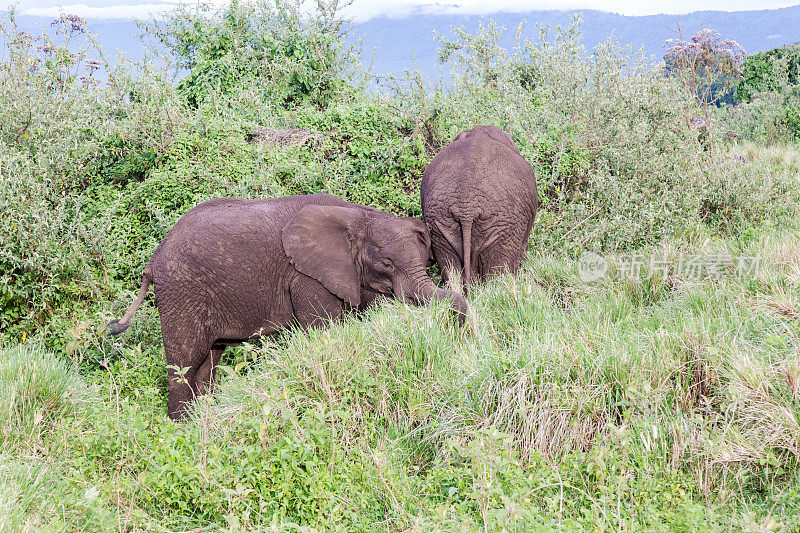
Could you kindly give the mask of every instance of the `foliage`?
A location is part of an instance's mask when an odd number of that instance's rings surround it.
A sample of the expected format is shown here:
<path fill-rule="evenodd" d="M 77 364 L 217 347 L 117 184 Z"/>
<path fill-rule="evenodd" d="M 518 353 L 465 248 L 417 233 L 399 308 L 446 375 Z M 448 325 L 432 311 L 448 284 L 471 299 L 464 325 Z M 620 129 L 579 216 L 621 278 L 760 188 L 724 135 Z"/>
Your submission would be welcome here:
<path fill-rule="evenodd" d="M 392 112 L 364 101 L 351 108 L 340 104 L 324 112 L 314 106 L 298 107 L 304 126 L 322 129 L 321 146 L 279 148 L 249 143 L 239 120 L 189 109 L 161 73 L 124 63 L 108 72 L 109 84 L 95 84 L 84 58 L 96 52 L 91 46 L 76 53 L 57 52 L 67 46 L 71 34 L 61 43 L 25 37 L 11 23 L 5 30 L 8 57 L 3 64 L 3 148 L 0 152 L 0 242 L 3 252 L 0 258 L 0 339 L 23 339 L 50 324 L 57 333 L 45 339 L 50 346 L 62 348 L 68 344 L 75 316 L 83 316 L 89 303 L 109 297 L 113 282 L 135 283 L 154 248 L 177 218 L 194 205 L 215 196 L 259 197 L 325 191 L 404 214 L 419 212 L 416 184 L 424 168 L 415 142 L 408 138 L 408 126 Z M 68 66 L 55 71 L 39 68 L 52 55 L 64 56 Z M 331 179 L 322 179 L 332 169 Z"/>
<path fill-rule="evenodd" d="M 716 202 L 721 186 L 739 191 L 729 205 L 733 217 L 750 225 L 756 221 L 749 198 L 774 199 L 773 206 L 784 213 L 792 211 L 797 193 L 783 194 L 795 189 L 793 175 L 777 175 L 774 182 L 759 180 L 765 170 L 749 163 L 730 165 L 724 153 L 728 148 L 721 145 L 710 150 L 702 137 L 710 135 L 706 127 L 686 120 L 702 112 L 680 84 L 653 67 L 641 54 L 609 42 L 599 47 L 587 58 L 580 44 L 579 18 L 574 24 L 553 34 L 544 28 L 539 42 L 518 43 L 511 53 L 498 46 L 502 29 L 494 25 L 483 26 L 476 35 L 468 36 L 464 30 L 457 30 L 453 41 L 442 37 L 443 56 L 452 66 L 454 83 L 437 86 L 432 93 L 419 84 L 400 85 L 397 98 L 408 114 L 417 118 L 418 129 L 434 151 L 462 130 L 481 123 L 494 124 L 509 132 L 537 175 L 540 203 L 532 244 L 540 248 L 576 254 L 582 249 L 615 250 L 639 247 L 690 230 L 699 219 L 722 231 L 736 231 L 743 226 L 704 215 L 707 202 Z M 711 131 L 714 140 L 720 132 Z"/>
<path fill-rule="evenodd" d="M 20 338 L 32 331 L 26 326 L 32 322 L 41 322 L 49 314 L 54 302 L 96 297 L 99 293 L 94 259 L 97 249 L 92 239 L 95 231 L 78 223 L 76 215 L 80 205 L 81 170 L 96 148 L 92 133 L 101 127 L 106 115 L 96 111 L 97 85 L 91 75 L 97 65 L 86 57 L 91 48 L 75 53 L 68 48 L 70 41 L 83 31 L 80 19 L 65 16 L 55 22 L 60 28 L 61 43 L 44 36 L 36 39 L 16 29 L 12 13 L 9 25 L 3 25 L 4 47 L 0 65 L 0 148 L 0 271 L 0 332 Z"/>
<path fill-rule="evenodd" d="M 509 131 L 537 174 L 542 207 L 535 228 L 534 245 L 573 254 L 586 247 L 611 251 L 644 245 L 688 230 L 701 220 L 722 231 L 738 231 L 765 218 L 755 204 L 764 201 L 776 223 L 791 216 L 796 187 L 781 173 L 768 180 L 754 179 L 765 170 L 756 164 L 729 163 L 700 149 L 697 129 L 682 120 L 692 109 L 674 82 L 655 71 L 640 57 L 629 63 L 630 52 L 609 42 L 587 60 L 580 52 L 578 24 L 538 43 L 521 43 L 509 54 L 497 45 L 501 30 L 491 25 L 472 37 L 460 30 L 455 41 L 443 40 L 443 54 L 454 66 L 457 83 L 424 90 L 425 83 L 401 85 L 393 97 L 354 92 L 326 92 L 327 104 L 303 98 L 285 110 L 285 79 L 258 77 L 236 83 L 236 92 L 216 87 L 196 110 L 157 70 L 124 63 L 108 72 L 109 84 L 94 83 L 88 57 L 100 55 L 91 45 L 71 55 L 60 52 L 81 28 L 78 20 L 60 42 L 38 47 L 10 26 L 6 30 L 9 55 L 5 64 L 4 150 L 0 151 L 3 212 L 0 229 L 4 252 L 1 292 L 3 336 L 19 339 L 39 331 L 52 348 L 64 348 L 80 336 L 74 328 L 91 315 L 97 326 L 109 317 L 107 307 L 87 304 L 113 298 L 120 288 L 135 286 L 149 255 L 175 221 L 192 206 L 215 196 L 261 197 L 326 192 L 404 215 L 419 216 L 418 182 L 427 164 L 438 149 L 462 130 L 479 123 L 491 122 Z M 270 27 L 273 39 L 297 29 L 291 3 L 273 8 L 236 5 L 212 18 L 195 11 L 178 11 L 158 35 L 188 61 L 192 43 L 210 43 L 204 36 L 239 32 L 251 36 L 255 28 Z M 261 142 L 254 132 L 302 130 L 303 142 Z M 335 15 L 326 15 L 329 25 L 308 22 L 304 36 L 335 35 Z M 59 70 L 33 68 L 54 54 L 68 62 Z M 235 46 L 229 61 L 246 61 L 239 54 Z"/>
<path fill-rule="evenodd" d="M 760 93 L 773 92 L 780 92 L 785 85 L 796 85 L 800 83 L 798 79 L 800 72 L 800 44 L 794 44 L 749 55 L 744 61 L 742 68 L 742 79 L 735 88 L 735 97 L 738 102 L 749 103 Z"/>
<path fill-rule="evenodd" d="M 736 88 L 736 98 L 740 103 L 733 108 L 726 109 L 720 118 L 730 131 L 741 138 L 768 144 L 800 142 L 800 85 L 797 80 L 800 67 L 800 46 L 792 45 L 748 56 L 743 66 L 743 78 Z"/>
<path fill-rule="evenodd" d="M 304 11 L 299 0 L 243 2 L 237 0 L 213 13 L 211 4 L 203 3 L 194 6 L 182 6 L 168 14 L 165 19 L 154 19 L 148 24 L 143 24 L 143 29 L 166 46 L 181 68 L 190 71 L 178 84 L 178 90 L 193 107 L 238 92 L 245 86 L 252 85 L 261 88 L 260 103 L 292 107 L 305 102 L 323 107 L 336 98 L 340 92 L 349 88 L 353 59 L 342 38 L 341 21 L 337 16 L 337 1 L 315 1 L 310 13 Z"/>

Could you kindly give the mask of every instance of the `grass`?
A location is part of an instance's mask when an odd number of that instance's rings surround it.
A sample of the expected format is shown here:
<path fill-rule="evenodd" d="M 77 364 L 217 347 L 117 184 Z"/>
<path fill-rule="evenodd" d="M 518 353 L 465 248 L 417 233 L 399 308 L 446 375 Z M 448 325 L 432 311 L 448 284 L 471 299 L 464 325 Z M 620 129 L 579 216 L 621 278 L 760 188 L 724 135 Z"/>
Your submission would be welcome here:
<path fill-rule="evenodd" d="M 534 253 L 519 275 L 499 277 L 470 294 L 474 317 L 464 332 L 457 329 L 444 306 L 414 308 L 393 302 L 325 329 L 287 334 L 228 353 L 216 396 L 202 398 L 191 421 L 178 425 L 165 418 L 160 348 L 131 346 L 131 339 L 103 345 L 107 358 L 104 370 L 79 378 L 55 358 L 32 346 L 7 350 L 2 356 L 3 420 L 6 453 L 1 456 L 0 523 L 10 530 L 33 528 L 171 530 L 211 526 L 233 530 L 302 524 L 324 530 L 486 529 L 535 530 L 565 529 L 792 530 L 800 527 L 800 352 L 800 251 L 797 233 L 768 233 L 760 238 L 675 240 L 648 251 L 676 260 L 687 254 L 714 256 L 762 253 L 764 266 L 755 277 L 695 280 L 677 273 L 660 280 L 626 281 L 612 268 L 608 277 L 590 285 L 580 281 L 572 261 Z M 157 335 L 154 316 L 148 315 L 132 332 L 132 339 Z M 19 405 L 5 392 L 15 385 L 37 392 Z"/>
<path fill-rule="evenodd" d="M 40 41 L 18 32 L 11 17 L 0 29 L 7 54 L 0 54 L 0 139 L 0 531 L 233 531 L 248 530 L 305 531 L 800 530 L 800 317 L 800 250 L 798 234 L 800 151 L 789 145 L 763 147 L 713 128 L 707 138 L 690 120 L 703 111 L 642 55 L 607 42 L 587 57 L 581 50 L 577 24 L 511 52 L 501 49 L 500 28 L 491 23 L 471 35 L 457 29 L 441 42 L 457 83 L 431 86 L 411 74 L 391 96 L 371 94 L 348 67 L 357 56 L 336 46 L 335 23 L 298 36 L 295 6 L 234 4 L 208 20 L 182 9 L 156 30 L 179 60 L 196 57 L 190 84 L 178 88 L 151 67 L 124 63 L 107 72 L 111 84 L 93 83 L 90 48 L 74 52 L 72 37 L 85 31 L 76 17 L 59 18 L 60 38 Z M 417 183 L 432 155 L 459 132 L 486 121 L 508 130 L 537 174 L 541 204 L 526 265 L 518 275 L 497 278 L 470 293 L 471 316 L 467 328 L 457 328 L 445 305 L 415 308 L 392 302 L 316 331 L 292 331 L 230 350 L 223 356 L 217 393 L 197 401 L 192 419 L 178 425 L 166 418 L 166 377 L 157 311 L 148 299 L 123 337 L 104 338 L 98 332 L 130 303 L 144 264 L 169 227 L 188 209 L 211 196 L 267 197 L 325 191 L 398 213 L 419 216 Z M 251 69 L 263 48 L 261 27 L 298 38 L 282 60 Z M 592 284 L 581 281 L 575 261 L 586 250 L 606 255 L 609 275 Z M 628 280 L 633 254 L 664 259 L 671 269 L 651 278 Z M 250 132 L 307 131 L 309 144 L 248 143 Z M 727 125 L 743 139 L 778 115 L 751 114 Z M 699 278 L 686 268 L 698 256 L 724 275 Z M 761 256 L 762 270 L 734 276 L 740 256 Z M 303 79 L 335 81 L 328 87 L 307 84 Z M 321 4 L 320 22 L 336 15 Z"/>
<path fill-rule="evenodd" d="M 77 400 L 77 391 L 80 386 L 79 381 L 73 370 L 54 354 L 41 351 L 29 346 L 18 346 L 4 351 L 0 363 L 0 431 L 3 441 L 10 444 L 21 441 L 31 441 L 41 437 L 43 430 L 66 409 Z"/>
<path fill-rule="evenodd" d="M 750 141 L 744 141 L 731 151 L 733 154 L 741 156 L 753 161 L 763 161 L 769 163 L 772 168 L 776 170 L 781 170 L 788 169 L 796 172 L 800 165 L 800 153 L 794 144 L 777 144 L 768 146 L 764 146 Z"/>

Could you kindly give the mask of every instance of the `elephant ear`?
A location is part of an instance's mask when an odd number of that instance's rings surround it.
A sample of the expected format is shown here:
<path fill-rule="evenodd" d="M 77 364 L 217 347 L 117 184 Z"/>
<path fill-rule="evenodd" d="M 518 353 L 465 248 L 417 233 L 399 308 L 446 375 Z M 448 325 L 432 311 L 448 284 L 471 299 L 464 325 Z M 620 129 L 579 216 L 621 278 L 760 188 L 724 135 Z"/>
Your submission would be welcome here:
<path fill-rule="evenodd" d="M 431 244 L 430 232 L 423 220 L 409 217 L 405 219 L 412 225 L 412 230 L 416 236 L 419 243 L 421 254 L 426 264 L 430 265 L 433 258 Z"/>
<path fill-rule="evenodd" d="M 361 289 L 360 276 L 355 261 L 354 242 L 356 226 L 366 218 L 366 213 L 361 210 L 343 207 L 312 205 L 301 209 L 282 230 L 282 241 L 285 252 L 298 271 L 319 281 L 327 290 L 356 308 L 361 302 Z"/>

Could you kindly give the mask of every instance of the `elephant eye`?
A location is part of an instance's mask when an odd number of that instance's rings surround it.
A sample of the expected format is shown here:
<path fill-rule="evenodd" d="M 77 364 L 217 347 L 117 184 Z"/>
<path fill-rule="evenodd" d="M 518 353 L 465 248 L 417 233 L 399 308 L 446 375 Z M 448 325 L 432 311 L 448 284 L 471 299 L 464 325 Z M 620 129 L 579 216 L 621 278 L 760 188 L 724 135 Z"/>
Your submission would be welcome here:
<path fill-rule="evenodd" d="M 382 267 L 387 270 L 391 270 L 395 267 L 393 263 L 390 259 L 386 258 L 382 258 L 379 262 Z"/>

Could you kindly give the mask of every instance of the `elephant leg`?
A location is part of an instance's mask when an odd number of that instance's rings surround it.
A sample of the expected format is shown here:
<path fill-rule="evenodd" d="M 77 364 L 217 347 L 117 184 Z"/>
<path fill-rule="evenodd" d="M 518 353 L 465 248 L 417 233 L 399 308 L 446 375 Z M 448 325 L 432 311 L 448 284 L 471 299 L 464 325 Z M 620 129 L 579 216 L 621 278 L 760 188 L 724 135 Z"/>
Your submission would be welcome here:
<path fill-rule="evenodd" d="M 193 384 L 193 388 L 196 396 L 212 393 L 215 381 L 215 377 L 217 366 L 226 347 L 225 345 L 214 344 L 212 347 L 206 359 L 202 362 L 195 375 Z"/>
<path fill-rule="evenodd" d="M 526 239 L 524 235 L 517 235 L 510 232 L 509 238 L 505 239 L 492 239 L 483 249 L 477 259 L 477 268 L 479 277 L 483 279 L 508 272 L 512 274 L 516 273 L 524 262 Z"/>
<path fill-rule="evenodd" d="M 186 407 L 195 400 L 197 395 L 196 384 L 198 370 L 207 358 L 212 347 L 212 342 L 193 334 L 191 339 L 175 341 L 175 337 L 169 329 L 165 331 L 162 324 L 165 349 L 165 357 L 168 367 L 168 414 L 171 419 L 178 420 L 186 417 Z"/>
<path fill-rule="evenodd" d="M 440 249 L 433 252 L 435 256 L 440 268 L 442 279 L 445 284 L 450 284 L 454 276 L 454 272 L 458 273 L 460 283 L 463 287 L 463 274 L 462 261 L 459 255 L 448 246 L 445 246 Z"/>
<path fill-rule="evenodd" d="M 438 222 L 433 222 L 430 227 L 433 255 L 440 268 L 442 279 L 445 283 L 449 283 L 453 276 L 452 272 L 458 272 L 463 276 L 463 262 L 460 251 L 459 238 L 455 238 L 447 228 L 443 230 Z"/>
<path fill-rule="evenodd" d="M 336 320 L 343 314 L 343 301 L 330 292 L 317 280 L 303 274 L 299 274 L 290 284 L 289 289 L 294 318 L 301 327 L 315 327 L 323 324 L 329 320 Z"/>
<path fill-rule="evenodd" d="M 361 301 L 360 305 L 356 309 L 356 311 L 360 312 L 365 310 L 377 299 L 378 295 L 377 293 L 367 289 L 362 288 Z"/>

